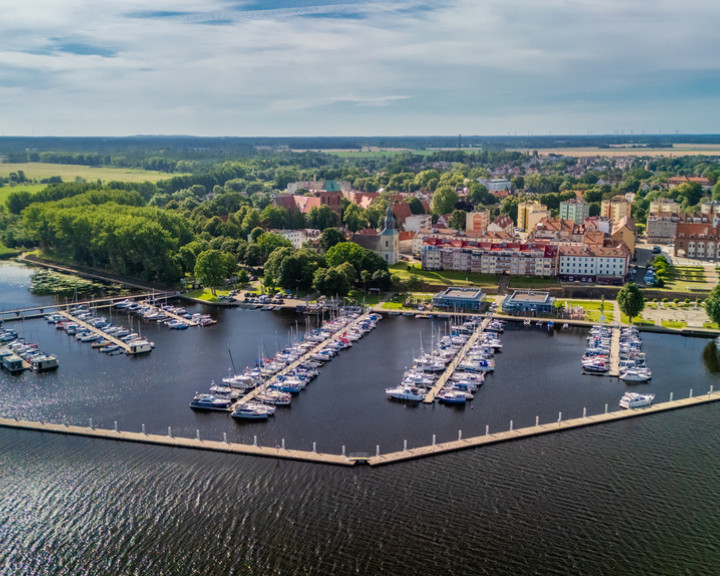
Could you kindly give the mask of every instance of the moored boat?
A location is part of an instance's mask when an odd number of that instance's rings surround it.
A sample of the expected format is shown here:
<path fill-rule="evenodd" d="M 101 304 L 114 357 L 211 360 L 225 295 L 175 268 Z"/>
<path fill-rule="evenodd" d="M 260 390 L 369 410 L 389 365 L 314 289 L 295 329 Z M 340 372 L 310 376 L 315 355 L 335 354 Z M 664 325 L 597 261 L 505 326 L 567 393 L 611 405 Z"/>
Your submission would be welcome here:
<path fill-rule="evenodd" d="M 651 405 L 655 397 L 655 394 L 644 394 L 632 392 L 626 392 L 621 399 L 619 403 L 620 407 L 627 409 L 630 409 L 644 407 Z"/>

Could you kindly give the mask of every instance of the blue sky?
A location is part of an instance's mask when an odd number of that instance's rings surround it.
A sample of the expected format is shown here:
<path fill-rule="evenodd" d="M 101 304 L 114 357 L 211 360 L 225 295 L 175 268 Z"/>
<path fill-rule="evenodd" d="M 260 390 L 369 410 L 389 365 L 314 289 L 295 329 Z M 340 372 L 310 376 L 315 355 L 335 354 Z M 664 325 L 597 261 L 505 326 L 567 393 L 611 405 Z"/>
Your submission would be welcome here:
<path fill-rule="evenodd" d="M 206 136 L 529 134 L 646 133 L 673 132 L 720 133 L 720 2 L 707 0 L 641 2 L 636 0 L 441 0 L 437 2 L 370 0 L 347 2 L 332 0 L 130 0 L 114 3 L 85 0 L 6 0 L 0 24 L 0 135 L 69 135 L 188 134 Z"/>

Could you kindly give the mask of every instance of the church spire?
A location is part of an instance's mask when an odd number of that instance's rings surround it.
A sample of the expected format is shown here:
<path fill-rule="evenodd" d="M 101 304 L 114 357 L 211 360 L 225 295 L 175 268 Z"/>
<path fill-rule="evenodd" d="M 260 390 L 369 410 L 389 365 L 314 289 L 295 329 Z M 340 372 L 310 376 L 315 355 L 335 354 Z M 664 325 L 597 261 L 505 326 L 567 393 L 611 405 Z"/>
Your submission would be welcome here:
<path fill-rule="evenodd" d="M 383 231 L 390 230 L 395 230 L 395 221 L 393 212 L 391 204 L 388 204 L 386 211 L 385 220 L 384 222 L 385 226 Z"/>

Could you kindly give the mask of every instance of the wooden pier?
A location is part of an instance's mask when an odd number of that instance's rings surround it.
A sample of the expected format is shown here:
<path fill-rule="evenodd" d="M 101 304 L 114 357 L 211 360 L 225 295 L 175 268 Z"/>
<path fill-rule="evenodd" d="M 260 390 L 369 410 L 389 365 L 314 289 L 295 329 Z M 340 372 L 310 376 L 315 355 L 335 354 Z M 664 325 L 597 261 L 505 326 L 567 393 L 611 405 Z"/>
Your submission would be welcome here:
<path fill-rule="evenodd" d="M 475 343 L 481 334 L 490 322 L 491 318 L 484 318 L 477 329 L 475 329 L 468 340 L 450 363 L 446 369 L 426 395 L 423 402 L 431 405 L 434 402 L 437 395 L 445 386 L 448 381 L 455 371 L 457 367 L 469 350 Z"/>
<path fill-rule="evenodd" d="M 711 390 L 699 396 L 692 396 L 692 389 L 688 398 L 669 401 L 638 409 L 620 410 L 566 420 L 559 418 L 556 422 L 515 429 L 477 436 L 466 438 L 459 432 L 457 440 L 418 447 L 380 455 L 379 446 L 374 457 L 346 455 L 344 447 L 341 454 L 320 453 L 313 450 L 294 450 L 284 448 L 284 440 L 280 447 L 264 447 L 253 444 L 230 443 L 226 441 L 201 440 L 198 433 L 195 438 L 174 437 L 169 429 L 167 435 L 151 434 L 70 425 L 28 421 L 9 418 L 0 418 L 0 427 L 11 428 L 131 442 L 267 457 L 335 465 L 352 466 L 361 461 L 372 466 L 385 465 L 472 448 L 547 434 L 562 432 L 607 423 L 720 401 L 720 391 Z"/>
<path fill-rule="evenodd" d="M 612 329 L 610 353 L 610 366 L 607 375 L 611 377 L 619 377 L 620 347 L 620 327 L 615 325 Z"/>
<path fill-rule="evenodd" d="M 131 347 L 125 342 L 111 335 L 106 333 L 100 329 L 89 324 L 67 312 L 59 311 L 58 313 L 69 320 L 98 335 L 102 338 L 107 340 L 119 346 L 124 350 L 126 354 L 133 354 Z"/>
<path fill-rule="evenodd" d="M 20 429 L 87 437 L 158 445 L 172 447 L 197 449 L 204 450 L 293 460 L 329 464 L 351 466 L 355 464 L 355 460 L 342 455 L 331 454 L 308 451 L 288 449 L 281 447 L 264 447 L 253 444 L 230 443 L 225 441 L 202 440 L 198 438 L 185 438 L 172 436 L 171 431 L 166 435 L 121 431 L 113 429 L 107 429 L 11 419 L 7 418 L 0 418 L 0 427 Z"/>

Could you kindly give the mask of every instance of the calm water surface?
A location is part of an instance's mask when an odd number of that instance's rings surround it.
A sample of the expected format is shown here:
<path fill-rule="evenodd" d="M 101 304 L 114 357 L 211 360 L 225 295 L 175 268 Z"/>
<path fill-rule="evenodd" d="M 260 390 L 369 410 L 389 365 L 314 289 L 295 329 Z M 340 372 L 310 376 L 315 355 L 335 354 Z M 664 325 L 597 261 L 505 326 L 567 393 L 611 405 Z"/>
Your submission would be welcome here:
<path fill-rule="evenodd" d="M 377 469 L 344 469 L 0 429 L 0 535 L 0 574 L 534 574 L 719 574 L 720 552 L 715 536 L 720 528 L 714 494 L 720 476 L 718 406 L 712 405 Z M 400 449 L 405 438 L 411 446 L 456 438 L 460 428 L 465 436 L 503 429 L 533 424 L 536 414 L 545 422 L 602 410 L 606 402 L 613 408 L 628 385 L 611 379 L 579 375 L 585 330 L 550 332 L 519 326 L 506 330 L 495 370 L 470 406 L 459 410 L 443 406 L 406 407 L 384 400 L 383 388 L 395 384 L 422 344 L 427 348 L 442 323 L 398 317 L 381 320 L 376 330 L 336 357 L 292 404 L 267 423 L 240 424 L 222 414 L 197 414 L 187 407 L 194 392 L 227 374 L 231 355 L 238 369 L 253 362 L 260 344 L 269 356 L 288 341 L 290 330 L 305 328 L 303 316 L 230 309 L 212 312 L 220 321 L 213 327 L 178 332 L 143 323 L 140 328 L 158 344 L 147 358 L 107 357 L 39 320 L 13 325 L 61 360 L 56 374 L 12 376 L 0 372 L 0 413 L 10 416 L 104 426 L 163 432 L 171 425 L 174 434 L 220 439 L 225 432 L 229 439 L 273 445 L 285 438 L 288 447 L 309 448 L 314 440 L 322 451 L 374 452 Z M 718 386 L 717 358 L 709 353 L 706 340 L 645 333 L 645 349 L 655 376 L 652 383 L 634 388 L 654 392 L 660 400 Z M 0 291 L 6 282 L 6 265 L 0 263 Z M 17 300 L 27 303 L 35 297 L 18 293 Z"/>

